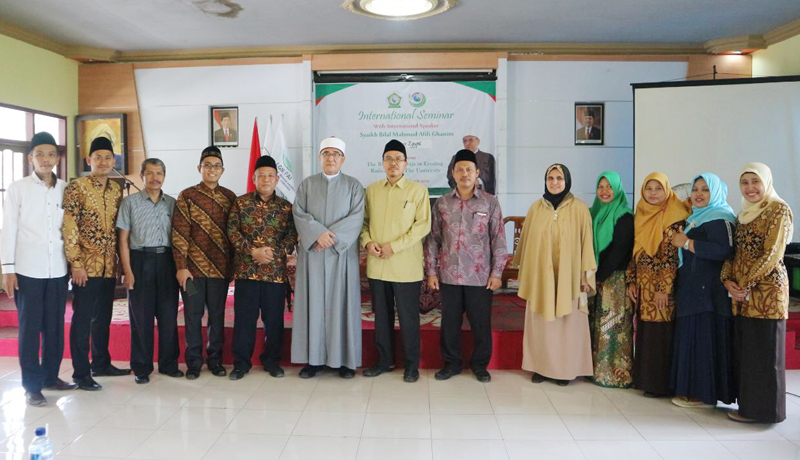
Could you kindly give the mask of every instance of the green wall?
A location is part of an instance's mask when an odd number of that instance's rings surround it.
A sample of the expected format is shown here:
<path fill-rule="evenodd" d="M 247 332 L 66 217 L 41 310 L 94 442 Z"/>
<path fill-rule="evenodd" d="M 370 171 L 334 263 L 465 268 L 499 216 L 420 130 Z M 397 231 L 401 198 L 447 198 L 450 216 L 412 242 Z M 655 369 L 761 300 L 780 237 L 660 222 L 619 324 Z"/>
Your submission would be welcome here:
<path fill-rule="evenodd" d="M 78 113 L 78 73 L 79 63 L 57 54 L 0 34 L 0 58 L 4 64 L 0 72 L 0 102 L 31 109 L 67 116 L 68 176 L 74 177 L 74 138 L 74 118 Z"/>
<path fill-rule="evenodd" d="M 787 76 L 790 75 L 800 75 L 800 35 L 799 35 L 770 46 L 766 49 L 753 53 L 752 70 L 754 77 Z"/>

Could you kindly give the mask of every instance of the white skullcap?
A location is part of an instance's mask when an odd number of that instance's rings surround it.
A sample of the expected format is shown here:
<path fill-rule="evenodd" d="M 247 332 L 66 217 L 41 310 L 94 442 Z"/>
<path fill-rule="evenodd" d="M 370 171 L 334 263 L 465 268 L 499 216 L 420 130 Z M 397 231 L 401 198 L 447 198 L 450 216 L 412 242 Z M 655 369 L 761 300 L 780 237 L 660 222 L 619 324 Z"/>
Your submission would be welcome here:
<path fill-rule="evenodd" d="M 337 149 L 343 153 L 341 154 L 345 154 L 345 150 L 346 146 L 345 142 L 335 137 L 329 137 L 321 141 L 319 151 L 321 151 L 326 148 L 333 148 Z"/>

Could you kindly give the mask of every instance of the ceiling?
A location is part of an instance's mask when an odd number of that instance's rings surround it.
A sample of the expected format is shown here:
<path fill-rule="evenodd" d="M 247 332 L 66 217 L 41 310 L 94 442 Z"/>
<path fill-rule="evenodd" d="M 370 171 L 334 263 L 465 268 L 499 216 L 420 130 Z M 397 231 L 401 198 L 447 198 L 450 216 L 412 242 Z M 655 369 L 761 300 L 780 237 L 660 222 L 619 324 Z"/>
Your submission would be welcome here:
<path fill-rule="evenodd" d="M 473 43 L 543 43 L 702 44 L 711 40 L 747 35 L 763 34 L 800 18 L 800 0 L 460 0 L 459 5 L 443 15 L 411 21 L 385 21 L 352 14 L 341 8 L 342 0 L 211 0 L 242 6 L 237 17 L 227 18 L 205 13 L 196 4 L 199 0 L 0 0 L 0 21 L 65 45 L 94 47 L 124 52 L 242 47 Z"/>

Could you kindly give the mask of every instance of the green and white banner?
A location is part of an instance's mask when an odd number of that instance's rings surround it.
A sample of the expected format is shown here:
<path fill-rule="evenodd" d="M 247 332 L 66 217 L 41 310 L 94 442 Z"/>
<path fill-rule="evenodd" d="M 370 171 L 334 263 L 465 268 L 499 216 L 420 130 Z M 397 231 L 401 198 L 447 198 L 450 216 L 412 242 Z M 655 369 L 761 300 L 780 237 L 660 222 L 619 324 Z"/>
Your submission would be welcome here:
<path fill-rule="evenodd" d="M 425 185 L 434 197 L 449 189 L 446 174 L 450 160 L 455 153 L 463 148 L 462 138 L 470 133 L 481 140 L 480 149 L 491 153 L 495 152 L 495 81 L 477 82 L 408 82 L 343 84 L 337 83 L 319 83 L 315 85 L 316 100 L 315 109 L 315 149 L 323 138 L 334 136 L 344 140 L 347 146 L 343 171 L 361 181 L 365 187 L 378 180 L 385 178 L 382 162 L 383 148 L 390 139 L 397 139 L 405 144 L 408 158 L 406 177 Z M 316 153 L 314 159 L 315 173 L 320 170 Z"/>

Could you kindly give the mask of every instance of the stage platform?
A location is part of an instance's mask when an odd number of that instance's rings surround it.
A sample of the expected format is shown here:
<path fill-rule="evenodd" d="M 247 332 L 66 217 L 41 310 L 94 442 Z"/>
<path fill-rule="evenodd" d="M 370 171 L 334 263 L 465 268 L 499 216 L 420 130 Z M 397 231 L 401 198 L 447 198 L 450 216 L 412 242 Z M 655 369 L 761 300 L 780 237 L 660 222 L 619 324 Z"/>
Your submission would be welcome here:
<path fill-rule="evenodd" d="M 495 294 L 493 302 L 492 325 L 493 353 L 489 369 L 520 369 L 522 357 L 522 341 L 525 310 L 524 301 L 511 292 Z M 438 369 L 442 364 L 439 342 L 441 313 L 437 308 L 420 316 L 421 335 L 421 368 Z M 112 360 L 128 361 L 130 356 L 130 330 L 126 299 L 117 299 L 114 304 L 110 338 Z M 17 343 L 18 329 L 17 314 L 14 302 L 4 294 L 0 294 L 0 356 L 17 356 Z M 787 324 L 786 351 L 786 369 L 800 369 L 800 300 L 793 298 L 790 304 L 790 312 Z M 363 368 L 376 364 L 377 354 L 374 345 L 374 319 L 372 315 L 369 292 L 364 291 L 362 301 Z M 232 364 L 231 342 L 233 330 L 233 297 L 231 288 L 226 306 L 224 364 Z M 282 354 L 282 365 L 290 365 L 292 313 L 286 310 L 284 343 Z M 462 348 L 464 357 L 468 357 L 473 347 L 468 324 L 465 318 L 462 333 Z M 263 342 L 263 330 L 259 321 L 256 349 L 253 358 L 253 366 L 260 366 L 258 359 Z M 181 351 L 180 361 L 183 362 L 184 326 L 181 303 L 178 316 Z M 395 329 L 396 365 L 402 368 L 402 364 L 399 330 Z M 65 337 L 68 337 L 72 312 L 69 302 L 65 318 Z M 65 359 L 71 357 L 67 339 L 65 349 Z"/>
<path fill-rule="evenodd" d="M 525 308 L 525 302 L 512 293 L 494 295 L 492 320 L 493 354 L 489 369 L 520 369 L 522 356 L 522 339 Z M 421 358 L 421 368 L 438 369 L 442 364 L 439 342 L 441 313 L 439 309 L 434 309 L 420 316 Z M 110 334 L 110 351 L 113 360 L 128 361 L 130 357 L 130 328 L 128 320 L 127 299 L 115 299 Z M 0 294 L 0 356 L 17 356 L 18 321 L 14 301 L 4 294 Z M 377 363 L 377 352 L 374 346 L 374 322 L 368 290 L 362 294 L 362 319 L 363 367 L 369 367 Z M 231 287 L 226 305 L 224 359 L 225 364 L 233 364 L 231 349 L 233 329 L 233 287 Z M 284 315 L 285 326 L 282 365 L 290 365 L 292 314 L 288 309 Z M 473 346 L 466 317 L 462 333 L 462 347 L 465 358 L 470 355 Z M 71 302 L 68 302 L 65 318 L 65 337 L 67 337 L 64 356 L 66 360 L 70 356 L 68 341 L 72 313 Z M 184 362 L 183 355 L 185 344 L 182 302 L 179 306 L 178 320 L 181 349 L 180 362 Z M 263 329 L 259 320 L 256 349 L 253 356 L 253 366 L 261 366 L 258 357 L 263 345 Z M 401 341 L 397 324 L 395 333 L 396 365 L 402 369 Z"/>

